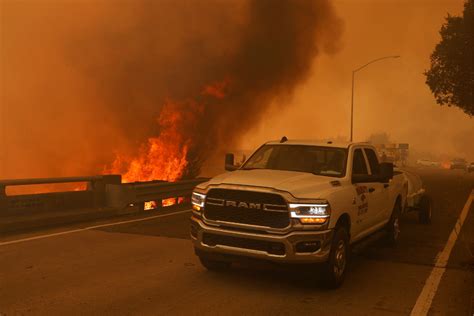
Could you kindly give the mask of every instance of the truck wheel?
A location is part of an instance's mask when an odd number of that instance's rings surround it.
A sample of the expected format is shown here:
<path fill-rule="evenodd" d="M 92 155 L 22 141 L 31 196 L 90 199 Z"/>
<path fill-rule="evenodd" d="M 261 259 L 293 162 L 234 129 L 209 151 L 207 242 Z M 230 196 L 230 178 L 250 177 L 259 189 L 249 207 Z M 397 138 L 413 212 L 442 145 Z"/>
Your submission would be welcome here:
<path fill-rule="evenodd" d="M 229 269 L 231 266 L 231 262 L 215 260 L 200 256 L 199 258 L 202 265 L 207 269 L 211 271 L 221 271 Z"/>
<path fill-rule="evenodd" d="M 323 275 L 326 287 L 334 289 L 340 287 L 344 280 L 346 272 L 349 252 L 348 250 L 349 244 L 349 240 L 348 235 L 344 227 L 339 227 L 335 232 L 331 245 L 331 248 L 328 261 L 324 266 Z"/>
<path fill-rule="evenodd" d="M 427 224 L 431 223 L 432 213 L 432 206 L 431 199 L 426 194 L 422 196 L 421 197 L 419 203 L 419 212 L 418 216 L 419 222 L 423 224 Z"/>
<path fill-rule="evenodd" d="M 392 212 L 391 218 L 390 219 L 388 223 L 387 222 L 386 230 L 388 234 L 387 239 L 387 243 L 392 246 L 396 245 L 398 241 L 400 233 L 400 204 L 401 203 L 397 202 Z"/>

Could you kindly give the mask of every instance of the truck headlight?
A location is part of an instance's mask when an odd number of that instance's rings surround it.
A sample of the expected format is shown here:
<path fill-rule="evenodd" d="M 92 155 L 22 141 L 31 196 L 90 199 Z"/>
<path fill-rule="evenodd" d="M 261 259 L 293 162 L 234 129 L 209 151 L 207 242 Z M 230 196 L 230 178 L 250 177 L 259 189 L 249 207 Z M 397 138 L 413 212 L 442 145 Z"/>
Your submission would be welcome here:
<path fill-rule="evenodd" d="M 206 195 L 200 193 L 194 192 L 192 194 L 191 203 L 192 201 L 193 210 L 200 212 L 204 207 Z"/>
<path fill-rule="evenodd" d="M 301 203 L 290 203 L 289 206 L 290 214 L 291 218 L 295 218 L 299 219 L 301 223 L 306 224 L 324 224 L 329 219 L 330 215 L 330 207 L 328 203 L 309 203 L 305 204 Z"/>

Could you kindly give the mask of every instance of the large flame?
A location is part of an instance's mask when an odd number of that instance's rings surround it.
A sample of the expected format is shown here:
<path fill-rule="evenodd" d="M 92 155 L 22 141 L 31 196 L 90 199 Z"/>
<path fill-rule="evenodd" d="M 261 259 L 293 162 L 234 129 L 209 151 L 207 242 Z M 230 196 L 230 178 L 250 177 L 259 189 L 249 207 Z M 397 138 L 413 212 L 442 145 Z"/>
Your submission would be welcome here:
<path fill-rule="evenodd" d="M 189 165 L 189 150 L 193 143 L 193 137 L 198 127 L 197 123 L 201 120 L 205 105 L 195 100 L 190 99 L 182 102 L 168 100 L 161 109 L 159 117 L 157 121 L 160 133 L 157 137 L 150 137 L 145 145 L 143 144 L 136 155 L 129 155 L 122 153 L 117 153 L 116 157 L 111 166 L 104 171 L 107 173 L 121 173 L 123 182 L 151 181 L 155 180 L 176 181 L 183 178 Z M 207 85 L 201 90 L 201 95 L 218 100 L 223 99 L 226 94 L 226 90 L 229 84 L 229 79 Z"/>
<path fill-rule="evenodd" d="M 122 176 L 123 182 L 146 181 L 156 180 L 175 181 L 182 177 L 185 169 L 188 165 L 187 156 L 190 139 L 185 138 L 180 129 L 184 123 L 183 113 L 179 111 L 179 104 L 169 100 L 162 109 L 158 122 L 161 132 L 159 136 L 149 138 L 147 143 L 141 146 L 137 156 L 131 158 L 124 154 L 117 154 L 116 158 L 108 172 L 113 173 L 120 173 L 124 172 Z"/>

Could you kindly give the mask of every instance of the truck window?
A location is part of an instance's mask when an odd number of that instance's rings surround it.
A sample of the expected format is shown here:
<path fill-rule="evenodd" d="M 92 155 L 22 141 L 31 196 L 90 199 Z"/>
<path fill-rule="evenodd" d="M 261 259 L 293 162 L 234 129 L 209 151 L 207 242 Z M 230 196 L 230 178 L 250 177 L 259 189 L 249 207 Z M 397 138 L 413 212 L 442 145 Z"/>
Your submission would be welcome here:
<path fill-rule="evenodd" d="M 372 175 L 376 175 L 380 173 L 380 165 L 377 158 L 376 154 L 374 151 L 374 150 L 366 148 L 367 149 L 364 149 L 370 165 Z"/>
<path fill-rule="evenodd" d="M 292 171 L 312 173 L 318 175 L 333 177 L 343 177 L 345 173 L 347 150 L 343 148 L 315 146 L 307 145 L 264 145 L 253 154 L 246 163 L 242 166 L 241 170 L 258 169 L 266 169 Z"/>
<path fill-rule="evenodd" d="M 247 169 L 248 168 L 256 169 L 265 168 L 268 163 L 273 151 L 274 151 L 274 147 L 266 146 L 265 146 L 258 150 L 252 158 L 246 165 Z"/>
<path fill-rule="evenodd" d="M 368 175 L 368 171 L 366 163 L 361 149 L 357 149 L 354 151 L 353 164 L 353 174 L 362 175 Z"/>

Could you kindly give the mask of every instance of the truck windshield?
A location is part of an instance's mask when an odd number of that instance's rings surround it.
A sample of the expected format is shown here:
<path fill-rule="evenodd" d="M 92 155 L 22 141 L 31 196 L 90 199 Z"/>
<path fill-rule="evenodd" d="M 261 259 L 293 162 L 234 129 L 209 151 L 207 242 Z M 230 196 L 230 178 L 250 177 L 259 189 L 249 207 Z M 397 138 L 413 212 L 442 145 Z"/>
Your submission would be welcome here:
<path fill-rule="evenodd" d="M 311 173 L 318 175 L 336 177 L 342 177 L 345 175 L 347 155 L 347 149 L 342 148 L 302 145 L 264 145 L 255 152 L 242 167 L 243 170 L 258 169 L 267 169 L 293 171 Z"/>

